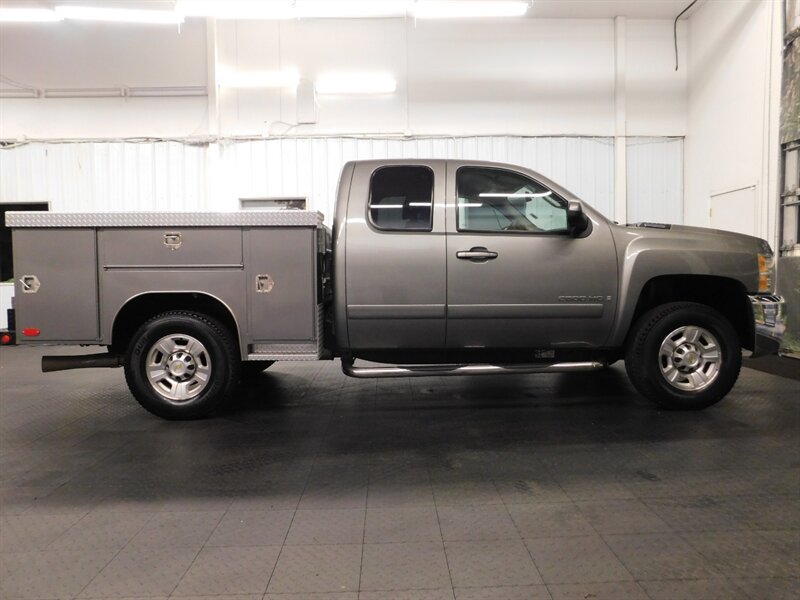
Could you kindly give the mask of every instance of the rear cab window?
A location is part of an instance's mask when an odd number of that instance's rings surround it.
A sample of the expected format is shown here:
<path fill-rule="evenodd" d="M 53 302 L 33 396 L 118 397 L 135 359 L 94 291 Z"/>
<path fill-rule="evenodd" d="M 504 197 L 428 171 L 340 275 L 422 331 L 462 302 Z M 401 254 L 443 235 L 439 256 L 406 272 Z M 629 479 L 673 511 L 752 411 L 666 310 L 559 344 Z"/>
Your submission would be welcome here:
<path fill-rule="evenodd" d="M 372 174 L 368 210 L 370 224 L 376 229 L 383 231 L 431 231 L 433 222 L 433 189 L 434 179 L 433 172 L 428 166 L 386 166 L 378 169 Z"/>

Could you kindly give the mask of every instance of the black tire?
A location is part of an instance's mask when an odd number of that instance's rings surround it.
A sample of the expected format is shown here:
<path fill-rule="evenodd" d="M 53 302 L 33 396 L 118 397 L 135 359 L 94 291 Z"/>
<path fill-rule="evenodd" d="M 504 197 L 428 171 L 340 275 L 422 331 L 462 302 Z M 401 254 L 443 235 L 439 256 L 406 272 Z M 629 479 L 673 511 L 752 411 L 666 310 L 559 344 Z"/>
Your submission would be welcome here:
<path fill-rule="evenodd" d="M 256 377 L 275 363 L 275 361 L 261 360 L 255 361 L 242 361 L 240 369 L 242 379 L 248 379 Z"/>
<path fill-rule="evenodd" d="M 717 403 L 731 390 L 739 375 L 742 360 L 740 341 L 736 332 L 728 320 L 717 311 L 705 305 L 688 302 L 677 302 L 658 306 L 644 314 L 632 328 L 625 358 L 626 371 L 634 387 L 643 395 L 664 408 L 674 410 L 699 410 Z M 692 337 L 679 333 L 671 339 L 675 349 L 671 352 L 666 345 L 662 356 L 662 347 L 673 332 L 688 331 L 682 328 L 701 330 L 697 343 L 685 341 Z M 714 364 L 714 346 L 718 347 L 718 361 Z M 676 377 L 672 384 L 667 377 Z M 695 378 L 702 382 L 697 385 Z"/>
<path fill-rule="evenodd" d="M 169 311 L 151 318 L 136 331 L 129 345 L 125 358 L 125 376 L 130 390 L 142 407 L 160 417 L 172 420 L 191 420 L 207 417 L 219 408 L 238 383 L 240 371 L 240 356 L 238 346 L 230 332 L 217 321 L 205 315 L 186 311 Z M 148 375 L 148 365 L 154 366 L 153 372 L 163 372 L 165 376 L 153 383 Z M 170 384 L 178 395 L 182 389 L 187 397 L 183 399 L 168 398 Z M 160 350 L 174 343 L 174 349 L 170 355 Z M 173 368 L 183 369 L 179 375 L 170 372 Z M 182 377 L 191 377 L 184 387 Z M 168 345 L 156 346 L 165 340 Z"/>

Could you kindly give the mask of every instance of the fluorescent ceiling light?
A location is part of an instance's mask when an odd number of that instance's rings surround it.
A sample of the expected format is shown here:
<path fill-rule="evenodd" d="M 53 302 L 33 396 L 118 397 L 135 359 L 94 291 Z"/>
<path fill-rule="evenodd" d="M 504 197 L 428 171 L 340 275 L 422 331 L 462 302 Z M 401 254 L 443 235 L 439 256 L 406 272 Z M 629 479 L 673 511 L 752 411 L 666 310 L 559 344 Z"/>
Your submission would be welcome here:
<path fill-rule="evenodd" d="M 413 12 L 415 17 L 421 19 L 483 18 L 491 17 L 516 17 L 525 15 L 530 2 L 520 1 L 496 0 L 419 0 L 413 4 Z"/>
<path fill-rule="evenodd" d="M 112 8 L 81 6 L 58 6 L 54 9 L 58 15 L 65 19 L 96 21 L 153 24 L 178 24 L 183 23 L 184 19 L 183 15 L 173 11 Z"/>
<path fill-rule="evenodd" d="M 405 0 L 296 0 L 296 16 L 300 18 L 372 18 L 405 16 L 409 3 Z"/>
<path fill-rule="evenodd" d="M 219 19 L 284 19 L 307 18 L 360 18 L 405 16 L 409 5 L 409 0 L 232 0 L 179 0 L 175 11 L 188 17 L 213 17 Z"/>
<path fill-rule="evenodd" d="M 38 98 L 40 94 L 39 90 L 32 88 L 5 88 L 0 90 L 0 98 L 18 99 L 19 98 Z"/>
<path fill-rule="evenodd" d="M 184 97 L 207 96 L 207 90 L 205 86 L 173 86 L 171 87 L 129 87 L 126 94 L 130 97 Z"/>
<path fill-rule="evenodd" d="M 50 88 L 43 91 L 44 98 L 97 98 L 124 97 L 125 93 L 123 88 Z"/>
<path fill-rule="evenodd" d="M 293 88 L 297 87 L 300 78 L 298 73 L 294 70 L 274 71 L 243 71 L 223 70 L 218 77 L 218 82 L 221 87 L 242 89 L 249 88 Z"/>
<path fill-rule="evenodd" d="M 396 89 L 397 85 L 394 78 L 385 74 L 353 73 L 331 73 L 319 77 L 316 82 L 316 91 L 320 94 L 382 94 L 393 93 Z"/>
<path fill-rule="evenodd" d="M 64 19 L 52 10 L 41 8 L 0 8 L 0 22 L 57 22 Z"/>
<path fill-rule="evenodd" d="M 176 6 L 176 12 L 187 17 L 211 17 L 219 19 L 290 19 L 295 18 L 294 2 L 287 0 L 179 0 Z"/>

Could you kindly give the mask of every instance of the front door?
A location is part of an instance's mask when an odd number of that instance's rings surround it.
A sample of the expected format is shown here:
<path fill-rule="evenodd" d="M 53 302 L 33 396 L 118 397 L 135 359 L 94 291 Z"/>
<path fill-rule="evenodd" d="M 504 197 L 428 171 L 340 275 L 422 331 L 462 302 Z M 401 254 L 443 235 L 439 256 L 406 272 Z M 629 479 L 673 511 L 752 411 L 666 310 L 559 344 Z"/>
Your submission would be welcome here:
<path fill-rule="evenodd" d="M 448 170 L 448 197 L 456 199 L 448 210 L 447 261 L 447 342 L 450 349 L 584 348 L 601 346 L 609 334 L 616 306 L 617 268 L 615 248 L 608 225 L 601 219 L 593 219 L 588 235 L 573 237 L 567 230 L 567 200 L 526 173 L 501 168 L 450 163 Z"/>
<path fill-rule="evenodd" d="M 411 356 L 416 349 L 443 349 L 445 342 L 446 272 L 444 211 L 445 161 L 404 161 L 396 165 L 373 162 L 357 163 L 354 170 L 348 202 L 346 232 L 346 296 L 349 345 L 354 350 L 407 350 Z"/>

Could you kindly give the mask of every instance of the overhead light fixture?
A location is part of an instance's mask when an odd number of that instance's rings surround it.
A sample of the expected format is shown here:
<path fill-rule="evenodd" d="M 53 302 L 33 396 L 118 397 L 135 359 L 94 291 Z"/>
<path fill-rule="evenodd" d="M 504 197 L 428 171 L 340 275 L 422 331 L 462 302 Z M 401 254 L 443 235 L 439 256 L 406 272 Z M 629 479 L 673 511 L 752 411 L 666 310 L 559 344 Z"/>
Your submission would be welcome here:
<path fill-rule="evenodd" d="M 244 71 L 222 70 L 218 76 L 218 83 L 221 87 L 238 89 L 255 88 L 296 88 L 299 83 L 300 77 L 297 71 L 292 70 L 272 71 Z"/>
<path fill-rule="evenodd" d="M 0 99 L 17 99 L 40 98 L 40 92 L 38 89 L 30 88 L 4 88 L 0 90 Z"/>
<path fill-rule="evenodd" d="M 179 0 L 176 5 L 176 12 L 187 17 L 210 17 L 220 19 L 291 19 L 296 17 L 293 1 L 285 0 Z"/>
<path fill-rule="evenodd" d="M 67 19 L 78 20 L 149 24 L 181 24 L 184 20 L 183 15 L 174 11 L 115 8 L 84 6 L 57 6 L 54 11 L 61 17 Z"/>
<path fill-rule="evenodd" d="M 166 87 L 131 87 L 127 89 L 127 96 L 132 97 L 195 97 L 208 96 L 206 86 L 168 86 Z"/>
<path fill-rule="evenodd" d="M 530 2 L 506 0 L 419 0 L 413 4 L 413 13 L 416 18 L 423 19 L 489 18 L 494 17 L 516 17 L 523 16 L 527 11 Z"/>
<path fill-rule="evenodd" d="M 339 94 L 343 95 L 356 94 L 384 94 L 393 93 L 397 86 L 395 79 L 389 75 L 372 73 L 331 73 L 320 76 L 316 81 L 316 90 L 318 94 Z"/>
<path fill-rule="evenodd" d="M 0 7 L 0 22 L 57 22 L 64 19 L 54 11 L 49 9 L 41 8 L 8 8 Z"/>
<path fill-rule="evenodd" d="M 397 17 L 406 15 L 409 3 L 405 0 L 299 0 L 295 3 L 296 17 L 301 18 L 368 18 Z"/>
<path fill-rule="evenodd" d="M 409 5 L 409 0 L 225 0 L 178 0 L 175 11 L 187 17 L 211 17 L 219 19 L 284 19 L 307 18 L 368 18 L 405 16 Z"/>
<path fill-rule="evenodd" d="M 48 98 L 111 98 L 124 97 L 127 91 L 123 88 L 48 88 L 43 91 L 43 97 Z"/>

